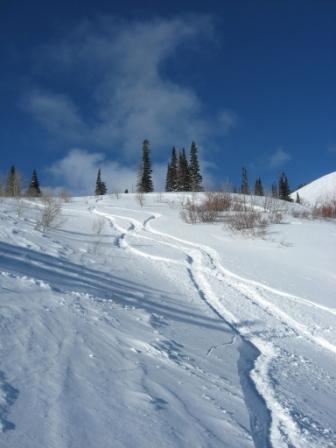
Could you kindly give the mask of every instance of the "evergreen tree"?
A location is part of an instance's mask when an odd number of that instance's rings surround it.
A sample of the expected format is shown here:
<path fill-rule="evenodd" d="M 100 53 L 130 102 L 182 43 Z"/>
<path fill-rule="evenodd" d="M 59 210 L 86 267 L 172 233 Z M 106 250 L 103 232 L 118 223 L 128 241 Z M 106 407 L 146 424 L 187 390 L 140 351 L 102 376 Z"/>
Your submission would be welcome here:
<path fill-rule="evenodd" d="M 169 161 L 167 167 L 166 181 L 165 190 L 166 192 L 170 192 L 173 191 L 172 188 L 172 175 L 171 164 Z"/>
<path fill-rule="evenodd" d="M 16 170 L 14 164 L 10 169 L 7 179 L 6 186 L 6 195 L 11 197 L 15 197 L 20 195 L 21 192 L 20 177 Z"/>
<path fill-rule="evenodd" d="M 192 142 L 191 146 L 190 155 L 189 174 L 190 172 L 190 185 L 191 191 L 195 192 L 203 190 L 202 185 L 202 176 L 200 173 L 200 168 L 198 158 L 198 148 L 195 142 Z"/>
<path fill-rule="evenodd" d="M 271 187 L 272 197 L 274 198 L 278 198 L 278 191 L 277 184 L 274 182 Z"/>
<path fill-rule="evenodd" d="M 185 152 L 185 151 L 184 147 L 181 152 L 180 150 L 179 156 L 178 167 L 178 191 L 191 191 L 190 178 L 189 168 L 188 163 Z"/>
<path fill-rule="evenodd" d="M 143 143 L 143 147 L 142 164 L 141 163 L 139 174 L 137 186 L 138 192 L 142 192 L 144 193 L 151 192 L 154 190 L 153 186 L 151 165 L 150 156 L 149 142 L 146 138 Z"/>
<path fill-rule="evenodd" d="M 250 192 L 249 188 L 248 179 L 247 171 L 245 167 L 243 167 L 242 170 L 242 176 L 241 193 L 244 194 L 249 194 Z"/>
<path fill-rule="evenodd" d="M 278 187 L 279 198 L 283 200 L 291 202 L 292 200 L 290 197 L 290 191 L 289 187 L 288 180 L 284 172 L 282 172 L 279 179 L 279 189 Z"/>
<path fill-rule="evenodd" d="M 299 204 L 301 204 L 301 199 L 298 192 L 297 194 L 296 192 L 296 201 L 295 202 Z"/>
<path fill-rule="evenodd" d="M 172 150 L 170 165 L 171 175 L 170 173 L 171 181 L 171 190 L 169 191 L 178 191 L 178 167 L 176 151 L 175 147 L 173 147 Z"/>
<path fill-rule="evenodd" d="M 28 196 L 32 197 L 36 197 L 41 196 L 41 193 L 39 181 L 37 175 L 35 168 L 32 173 L 32 177 L 31 182 L 28 189 L 27 194 Z"/>
<path fill-rule="evenodd" d="M 256 180 L 255 185 L 254 194 L 257 196 L 264 196 L 264 192 L 262 182 L 260 177 Z"/>
<path fill-rule="evenodd" d="M 96 196 L 101 195 L 105 195 L 107 191 L 106 184 L 101 179 L 101 169 L 98 169 L 96 183 L 95 194 Z"/>

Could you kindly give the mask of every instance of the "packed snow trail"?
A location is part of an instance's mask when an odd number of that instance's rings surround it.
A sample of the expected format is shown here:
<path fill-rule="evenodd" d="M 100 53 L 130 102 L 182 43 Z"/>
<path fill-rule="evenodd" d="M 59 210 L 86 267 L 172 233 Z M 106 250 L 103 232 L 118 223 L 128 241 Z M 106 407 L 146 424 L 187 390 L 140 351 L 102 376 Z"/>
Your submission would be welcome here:
<path fill-rule="evenodd" d="M 151 260 L 144 260 L 139 267 L 139 256 L 124 257 L 117 244 L 118 234 L 102 231 L 95 242 L 87 229 L 82 229 L 80 240 L 70 227 L 53 230 L 48 237 L 30 228 L 31 236 L 35 243 L 32 249 L 28 238 L 20 240 L 20 246 L 15 246 L 13 239 L 23 234 L 19 228 L 0 246 L 1 284 L 1 347 L 2 368 L 7 376 L 0 385 L 2 393 L 11 388 L 17 391 L 16 401 L 8 399 L 0 410 L 3 432 L 0 436 L 0 446 L 20 448 L 69 447 L 149 447 L 222 446 L 227 442 L 234 447 L 252 447 L 252 440 L 243 395 L 240 390 L 240 381 L 235 370 L 236 361 L 228 363 L 223 374 L 223 360 L 239 358 L 239 341 L 232 341 L 232 330 L 213 313 L 196 300 L 192 291 L 183 291 L 158 272 Z M 79 219 L 89 221 L 88 227 L 96 223 L 82 210 Z M 210 356 L 205 356 L 215 339 L 220 345 Z M 118 263 L 109 261 L 112 253 L 118 257 Z M 151 276 L 150 286 L 142 282 Z M 125 431 L 125 421 L 130 429 Z"/>
<path fill-rule="evenodd" d="M 44 234 L 34 229 L 34 206 L 21 219 L 15 218 L 10 202 L 0 220 L 0 286 L 1 290 L 0 347 L 1 352 L 0 417 L 3 432 L 0 436 L 0 446 L 15 448 L 122 447 L 257 447 L 335 447 L 335 355 L 334 351 L 335 309 L 298 294 L 288 293 L 226 269 L 219 251 L 213 245 L 172 233 L 172 229 L 181 223 L 174 210 L 160 204 L 138 209 L 126 194 L 123 200 L 82 198 L 64 207 L 64 223 Z M 163 218 L 167 213 L 169 226 L 163 226 Z"/>
<path fill-rule="evenodd" d="M 281 405 L 275 397 L 268 373 L 269 366 L 279 355 L 279 347 L 273 345 L 259 337 L 252 336 L 244 328 L 240 327 L 240 321 L 230 312 L 213 292 L 203 273 L 209 272 L 219 280 L 226 283 L 227 287 L 232 288 L 242 296 L 244 301 L 248 300 L 257 305 L 274 319 L 280 321 L 280 326 L 287 328 L 286 333 L 290 332 L 300 337 L 301 335 L 309 339 L 314 343 L 335 354 L 336 346 L 324 338 L 316 335 L 305 326 L 298 322 L 260 294 L 260 290 L 298 301 L 302 304 L 322 310 L 333 315 L 335 310 L 314 304 L 310 301 L 288 294 L 238 276 L 225 269 L 221 264 L 217 253 L 213 249 L 174 236 L 152 228 L 149 223 L 161 215 L 156 214 L 148 216 L 142 223 L 138 220 L 113 213 L 94 212 L 110 219 L 118 218 L 124 220 L 128 220 L 132 223 L 131 232 L 116 224 L 117 229 L 123 232 L 123 240 L 128 233 L 139 238 L 148 239 L 147 235 L 142 235 L 141 230 L 147 231 L 153 236 L 159 236 L 160 240 L 154 238 L 155 243 L 169 245 L 184 252 L 190 265 L 196 265 L 196 270 L 191 270 L 191 276 L 202 297 L 231 325 L 237 330 L 241 336 L 251 341 L 261 354 L 251 375 L 261 396 L 265 399 L 268 408 L 272 413 L 272 419 L 271 440 L 274 446 L 292 446 L 303 447 L 313 443 L 315 437 L 307 434 L 305 438 L 300 430 L 300 422 L 292 418 L 290 410 Z M 154 255 L 143 254 L 141 255 L 152 257 L 153 260 L 160 260 Z M 160 261 L 169 262 L 168 258 Z M 129 243 L 128 248 L 134 250 Z M 168 243 L 167 240 L 175 243 Z"/>

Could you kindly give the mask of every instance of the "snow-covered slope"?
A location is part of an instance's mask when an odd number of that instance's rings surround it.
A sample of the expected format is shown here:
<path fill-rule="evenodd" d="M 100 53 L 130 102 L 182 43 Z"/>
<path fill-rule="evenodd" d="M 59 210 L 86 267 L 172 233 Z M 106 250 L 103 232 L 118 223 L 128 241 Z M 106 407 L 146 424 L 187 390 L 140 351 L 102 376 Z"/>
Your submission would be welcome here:
<path fill-rule="evenodd" d="M 300 197 L 304 202 L 314 205 L 317 203 L 321 203 L 326 202 L 331 199 L 336 199 L 336 172 L 332 172 L 304 186 L 293 193 L 291 195 L 294 200 L 296 199 L 296 194 L 298 193 Z"/>
<path fill-rule="evenodd" d="M 247 447 L 334 447 L 336 443 L 336 343 L 336 249 L 336 226 L 333 222 L 305 221 L 288 217 L 286 223 L 272 226 L 266 239 L 248 239 L 231 233 L 221 225 L 189 225 L 181 221 L 179 203 L 183 198 L 177 194 L 148 195 L 142 209 L 130 193 L 119 197 L 78 198 L 64 205 L 61 219 L 56 227 L 43 233 L 34 227 L 41 209 L 37 203 L 25 201 L 19 206 L 16 201 L 4 200 L 0 205 L 0 442 L 0 448 L 50 448 Z"/>

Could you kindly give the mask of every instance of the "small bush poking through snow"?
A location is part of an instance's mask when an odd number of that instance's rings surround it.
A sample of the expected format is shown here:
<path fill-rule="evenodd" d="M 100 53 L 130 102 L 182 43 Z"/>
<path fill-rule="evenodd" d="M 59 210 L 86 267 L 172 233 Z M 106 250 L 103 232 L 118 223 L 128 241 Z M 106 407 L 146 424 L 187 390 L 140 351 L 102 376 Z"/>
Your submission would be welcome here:
<path fill-rule="evenodd" d="M 265 236 L 267 226 L 270 224 L 270 220 L 266 217 L 259 211 L 254 210 L 252 207 L 248 210 L 240 211 L 230 214 L 230 215 L 227 221 L 227 225 L 231 231 L 236 232 L 241 232 L 253 236 Z"/>
<path fill-rule="evenodd" d="M 280 224 L 283 220 L 284 215 L 288 210 L 288 204 L 277 199 L 265 197 L 263 202 L 258 198 L 251 196 L 232 195 L 226 192 L 206 192 L 203 201 L 197 202 L 193 199 L 188 199 L 182 204 L 181 217 L 185 222 L 193 224 L 200 222 L 205 223 L 211 223 L 221 221 L 225 222 L 230 230 L 234 232 L 239 232 L 253 236 L 265 236 L 267 225 L 274 224 Z"/>
<path fill-rule="evenodd" d="M 136 193 L 135 198 L 136 201 L 142 209 L 143 205 L 144 207 L 145 201 L 145 194 L 142 192 L 140 191 Z"/>
<path fill-rule="evenodd" d="M 56 220 L 60 217 L 62 208 L 61 199 L 50 196 L 46 196 L 41 198 L 43 206 L 41 209 L 39 218 L 37 222 L 36 226 L 43 231 L 55 224 Z"/>
<path fill-rule="evenodd" d="M 191 200 L 189 199 L 182 205 L 181 218 L 188 223 L 195 223 L 199 222 L 208 223 L 212 223 L 218 220 L 221 213 L 225 211 L 230 210 L 232 201 L 229 193 L 223 192 L 207 192 L 205 199 L 201 203 L 197 203 L 194 199 Z"/>

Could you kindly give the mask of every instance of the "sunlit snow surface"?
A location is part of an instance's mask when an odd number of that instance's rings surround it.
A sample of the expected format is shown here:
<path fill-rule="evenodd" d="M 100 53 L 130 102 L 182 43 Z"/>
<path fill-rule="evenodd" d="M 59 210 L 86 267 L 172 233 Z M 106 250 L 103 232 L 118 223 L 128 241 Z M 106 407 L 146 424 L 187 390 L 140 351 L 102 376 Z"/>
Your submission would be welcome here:
<path fill-rule="evenodd" d="M 331 200 L 336 200 L 336 171 L 319 178 L 308 184 L 302 187 L 293 193 L 291 195 L 294 200 L 296 199 L 296 194 L 298 193 L 302 201 L 313 205 L 327 202 Z"/>
<path fill-rule="evenodd" d="M 99 198 L 78 198 L 63 206 L 62 217 L 56 227 L 43 233 L 35 228 L 40 208 L 32 201 L 24 200 L 22 207 L 12 200 L 2 200 L 0 207 L 0 447 L 9 448 L 228 447 L 336 447 L 336 225 L 332 222 L 300 220 L 287 215 L 283 224 L 271 226 L 265 239 L 245 237 L 230 233 L 221 223 L 189 225 L 180 220 L 180 204 L 183 194 L 148 195 L 142 209 L 132 194 Z"/>

